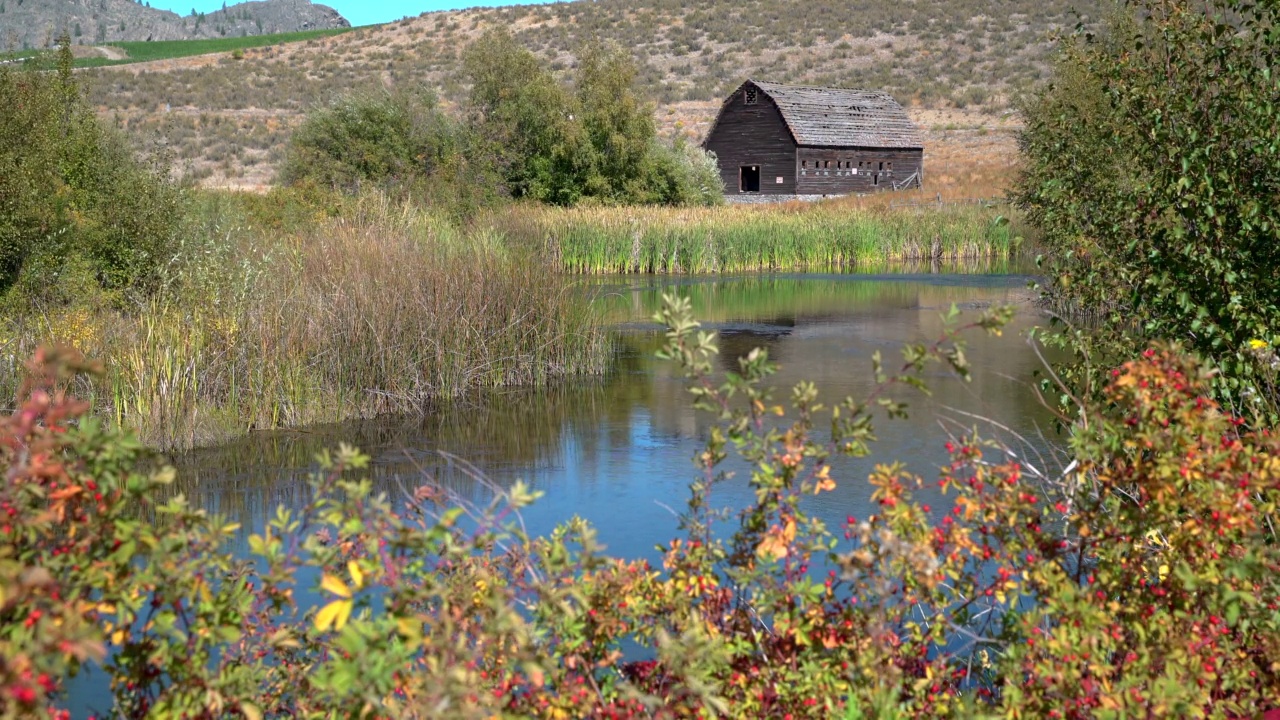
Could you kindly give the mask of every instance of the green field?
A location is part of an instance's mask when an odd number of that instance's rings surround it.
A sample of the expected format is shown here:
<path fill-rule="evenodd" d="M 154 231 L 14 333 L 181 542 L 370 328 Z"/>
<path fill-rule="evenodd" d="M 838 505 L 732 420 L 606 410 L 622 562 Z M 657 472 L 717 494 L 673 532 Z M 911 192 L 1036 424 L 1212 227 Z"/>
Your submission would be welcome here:
<path fill-rule="evenodd" d="M 274 34 L 208 39 L 143 42 L 119 42 L 106 44 L 121 49 L 129 56 L 123 60 L 109 60 L 105 58 L 80 58 L 75 62 L 75 67 L 98 67 L 226 52 L 329 37 L 351 31 L 356 28 L 337 28 Z"/>

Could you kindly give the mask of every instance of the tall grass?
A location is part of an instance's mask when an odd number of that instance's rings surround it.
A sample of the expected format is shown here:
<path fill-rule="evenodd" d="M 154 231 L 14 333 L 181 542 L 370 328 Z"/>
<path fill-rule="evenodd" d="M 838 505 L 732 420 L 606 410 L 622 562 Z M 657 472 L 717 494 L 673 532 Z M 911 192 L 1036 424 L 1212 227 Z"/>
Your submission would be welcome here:
<path fill-rule="evenodd" d="M 994 209 L 976 206 L 900 209 L 851 206 L 837 203 L 794 203 L 780 206 L 684 209 L 662 208 L 590 208 L 568 209 L 523 207 L 485 221 L 528 246 L 541 247 L 567 271 L 579 273 L 707 273 L 782 270 L 840 270 L 889 261 L 922 260 L 952 261 L 985 258 L 1007 258 L 1016 251 L 1017 238 L 1006 220 Z"/>
<path fill-rule="evenodd" d="M 235 231 L 210 233 L 211 241 L 189 248 L 173 270 L 181 278 L 174 292 L 129 311 L 87 306 L 7 319 L 0 338 L 9 367 L 1 372 L 10 394 L 19 374 L 17 363 L 42 343 L 66 341 L 104 364 L 107 374 L 79 390 L 93 400 L 96 410 L 121 425 L 137 429 L 144 441 L 167 449 L 219 442 L 254 428 L 295 426 L 396 412 L 423 412 L 435 401 L 478 388 L 541 383 L 560 376 L 602 371 L 610 347 L 598 320 L 567 279 L 539 258 L 507 249 L 488 233 L 464 233 L 415 209 L 368 197 L 345 217 L 322 221 L 301 232 L 263 236 Z"/>

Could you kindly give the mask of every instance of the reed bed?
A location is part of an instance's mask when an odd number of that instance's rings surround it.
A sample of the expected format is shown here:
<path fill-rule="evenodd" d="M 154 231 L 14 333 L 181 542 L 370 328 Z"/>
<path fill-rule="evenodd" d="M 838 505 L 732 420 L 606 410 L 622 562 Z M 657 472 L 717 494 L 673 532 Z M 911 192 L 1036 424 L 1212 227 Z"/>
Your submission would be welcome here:
<path fill-rule="evenodd" d="M 1017 239 L 1007 220 L 991 207 L 951 206 L 889 210 L 881 207 L 865 208 L 825 203 L 793 203 L 781 206 L 736 206 L 690 209 L 660 208 L 588 208 L 570 209 L 523 207 L 485 222 L 526 245 L 541 247 L 568 272 L 589 274 L 616 273 L 711 273 L 789 270 L 843 270 L 890 261 L 937 260 L 946 262 L 986 258 L 1008 258 L 1016 249 Z"/>
<path fill-rule="evenodd" d="M 251 429 L 308 425 L 395 412 L 424 412 L 435 401 L 476 389 L 539 383 L 567 375 L 602 372 L 611 349 L 604 328 L 569 280 L 541 259 L 508 248 L 484 231 L 466 234 L 415 209 L 373 197 L 343 218 L 323 221 L 299 233 L 265 236 L 225 232 L 192 258 L 204 263 L 185 266 L 181 291 L 128 311 L 91 306 L 31 313 L 4 321 L 0 334 L 4 355 L 0 377 L 10 398 L 20 375 L 20 362 L 40 344 L 63 341 L 104 364 L 106 373 L 77 389 L 99 412 L 119 425 L 136 429 L 145 442 L 166 449 L 218 443 Z"/>

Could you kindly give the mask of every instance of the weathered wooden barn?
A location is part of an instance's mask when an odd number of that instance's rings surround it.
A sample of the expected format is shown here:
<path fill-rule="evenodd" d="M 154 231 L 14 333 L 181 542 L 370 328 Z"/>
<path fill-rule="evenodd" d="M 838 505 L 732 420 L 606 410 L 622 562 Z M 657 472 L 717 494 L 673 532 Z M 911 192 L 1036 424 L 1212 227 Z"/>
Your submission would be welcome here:
<path fill-rule="evenodd" d="M 887 93 L 850 89 L 792 86 L 749 80 L 727 97 L 702 147 L 715 153 L 728 195 L 834 195 L 920 186 L 923 179 L 923 143 L 920 133 L 901 106 Z"/>

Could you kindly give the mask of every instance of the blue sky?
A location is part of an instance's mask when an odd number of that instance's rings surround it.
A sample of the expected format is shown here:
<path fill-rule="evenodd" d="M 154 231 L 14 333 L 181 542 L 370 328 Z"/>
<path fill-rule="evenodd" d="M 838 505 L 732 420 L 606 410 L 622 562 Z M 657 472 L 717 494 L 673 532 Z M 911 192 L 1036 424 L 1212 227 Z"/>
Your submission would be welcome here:
<path fill-rule="evenodd" d="M 364 25 L 397 20 L 406 16 L 416 16 L 423 12 L 479 6 L 493 6 L 517 4 L 527 4 L 533 0 L 318 0 L 319 4 L 324 4 L 333 7 L 354 25 Z M 220 9 L 223 4 L 222 0 L 149 0 L 152 7 L 170 10 L 186 16 L 194 9 L 200 12 L 208 12 Z M 234 4 L 239 0 L 228 0 L 226 4 Z"/>

